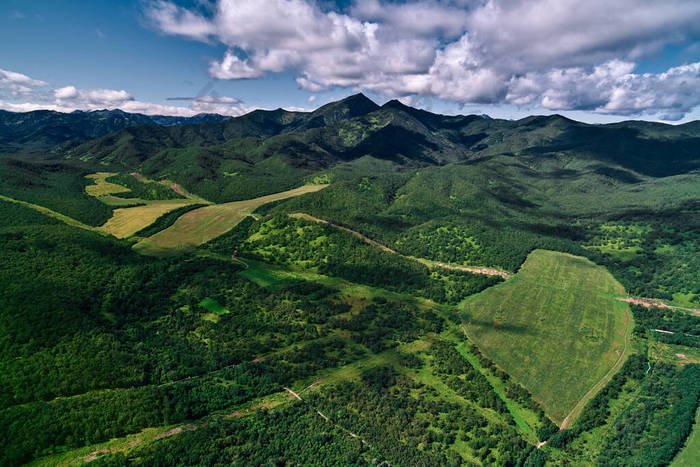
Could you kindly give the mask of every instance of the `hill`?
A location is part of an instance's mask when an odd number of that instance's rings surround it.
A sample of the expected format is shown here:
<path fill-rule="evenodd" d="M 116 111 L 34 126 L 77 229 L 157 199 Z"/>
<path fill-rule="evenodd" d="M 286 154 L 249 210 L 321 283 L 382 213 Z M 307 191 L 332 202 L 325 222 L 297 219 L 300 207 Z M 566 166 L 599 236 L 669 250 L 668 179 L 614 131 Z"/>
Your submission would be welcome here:
<path fill-rule="evenodd" d="M 229 117 L 211 114 L 202 114 L 191 117 L 160 116 L 124 112 L 116 108 L 115 110 L 77 111 L 70 113 L 42 110 L 23 113 L 18 113 L 0 110 L 0 152 L 33 152 L 44 151 L 63 143 L 75 144 L 99 137 L 131 126 L 153 124 L 171 126 L 207 122 L 215 122 L 224 120 Z"/>
<path fill-rule="evenodd" d="M 129 127 L 77 145 L 67 142 L 45 153 L 0 155 L 0 464 L 62 465 L 93 461 L 103 465 L 256 464 L 424 465 L 577 465 L 668 464 L 691 432 L 700 394 L 699 329 L 692 309 L 699 307 L 698 124 L 673 126 L 644 122 L 588 125 L 557 116 L 536 116 L 514 121 L 434 114 L 391 101 L 380 107 L 360 94 L 309 112 L 261 111 L 219 122 L 168 126 L 149 124 Z M 666 308 L 631 307 L 615 298 L 629 294 Z"/>

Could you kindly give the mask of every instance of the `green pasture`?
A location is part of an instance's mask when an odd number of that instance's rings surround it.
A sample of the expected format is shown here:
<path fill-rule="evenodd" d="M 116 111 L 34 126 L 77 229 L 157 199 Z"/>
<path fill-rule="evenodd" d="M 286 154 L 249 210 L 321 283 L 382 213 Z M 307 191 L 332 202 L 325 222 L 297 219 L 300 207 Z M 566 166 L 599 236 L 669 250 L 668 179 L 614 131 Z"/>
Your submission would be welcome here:
<path fill-rule="evenodd" d="M 605 269 L 581 257 L 544 250 L 536 250 L 531 253 L 519 272 L 510 279 L 464 300 L 460 305 L 466 333 L 486 354 L 532 393 L 553 421 L 570 424 L 586 403 L 607 381 L 624 362 L 630 350 L 628 340 L 633 325 L 627 304 L 614 299 L 624 293 L 623 288 Z"/>

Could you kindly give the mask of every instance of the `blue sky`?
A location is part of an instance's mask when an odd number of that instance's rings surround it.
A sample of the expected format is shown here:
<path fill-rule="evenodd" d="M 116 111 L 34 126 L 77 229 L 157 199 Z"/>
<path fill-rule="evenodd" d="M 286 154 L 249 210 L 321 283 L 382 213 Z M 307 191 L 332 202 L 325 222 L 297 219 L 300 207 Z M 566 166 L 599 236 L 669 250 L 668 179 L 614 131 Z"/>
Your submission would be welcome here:
<path fill-rule="evenodd" d="M 121 108 L 128 111 L 187 115 L 203 111 L 236 115 L 257 108 L 309 109 L 361 90 L 379 103 L 394 98 L 433 111 L 445 113 L 484 113 L 501 118 L 517 118 L 531 114 L 560 113 L 582 121 L 605 122 L 632 118 L 681 122 L 700 118 L 700 2 L 693 0 L 668 0 L 664 2 L 573 0 L 424 0 L 406 1 L 354 0 L 337 3 L 311 0 L 125 1 L 3 1 L 0 7 L 0 39 L 4 45 L 0 53 L 0 108 L 18 111 L 47 108 L 69 112 L 74 109 Z"/>

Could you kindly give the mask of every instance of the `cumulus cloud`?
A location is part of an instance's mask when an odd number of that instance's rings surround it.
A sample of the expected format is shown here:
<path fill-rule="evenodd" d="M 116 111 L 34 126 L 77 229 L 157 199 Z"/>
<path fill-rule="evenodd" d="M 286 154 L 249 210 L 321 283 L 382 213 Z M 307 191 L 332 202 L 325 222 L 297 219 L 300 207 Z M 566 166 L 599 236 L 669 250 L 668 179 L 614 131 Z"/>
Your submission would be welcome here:
<path fill-rule="evenodd" d="M 245 114 L 255 109 L 234 97 L 210 95 L 206 96 L 171 98 L 165 100 L 177 100 L 190 101 L 189 106 L 166 105 L 136 100 L 130 93 L 124 90 L 106 89 L 81 89 L 71 85 L 52 89 L 49 83 L 31 78 L 24 74 L 0 69 L 0 109 L 18 112 L 25 112 L 37 110 L 52 110 L 62 112 L 71 112 L 77 110 L 85 111 L 107 109 L 120 109 L 127 112 L 157 115 L 191 116 L 201 113 L 215 113 L 234 116 Z M 20 99 L 26 99 L 26 102 L 15 102 Z"/>
<path fill-rule="evenodd" d="M 662 2 L 641 2 L 637 0 L 411 0 L 401 3 L 379 0 L 356 0 L 343 10 L 324 9 L 314 0 L 219 0 L 207 8 L 187 9 L 165 0 L 158 0 L 147 5 L 146 15 L 160 32 L 196 40 L 221 43 L 229 47 L 221 59 L 210 62 L 209 75 L 219 79 L 248 79 L 288 70 L 297 73 L 297 84 L 312 93 L 336 87 L 371 90 L 392 97 L 435 97 L 463 104 L 474 103 L 503 103 L 559 109 L 581 109 L 607 113 L 639 114 L 647 112 L 678 116 L 698 105 L 698 93 L 687 92 L 697 76 L 695 64 L 679 67 L 657 74 L 634 74 L 637 61 L 651 57 L 670 44 L 687 45 L 700 37 L 700 3 L 696 0 L 669 0 Z"/>
<path fill-rule="evenodd" d="M 49 83 L 39 80 L 33 79 L 26 75 L 19 73 L 11 71 L 0 69 L 0 84 L 15 84 L 28 86 L 35 87 L 45 86 Z"/>
<path fill-rule="evenodd" d="M 133 96 L 123 90 L 101 89 L 81 90 L 77 89 L 73 86 L 67 86 L 54 90 L 54 96 L 59 101 L 77 101 L 81 103 L 98 106 L 106 106 L 117 105 L 134 100 Z"/>

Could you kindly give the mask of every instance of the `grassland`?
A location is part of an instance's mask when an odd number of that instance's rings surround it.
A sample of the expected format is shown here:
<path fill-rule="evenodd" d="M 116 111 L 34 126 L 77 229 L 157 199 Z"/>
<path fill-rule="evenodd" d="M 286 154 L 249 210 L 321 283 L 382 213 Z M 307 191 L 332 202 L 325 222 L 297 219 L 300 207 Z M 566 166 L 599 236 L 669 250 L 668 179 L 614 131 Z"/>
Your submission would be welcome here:
<path fill-rule="evenodd" d="M 295 189 L 247 200 L 208 206 L 189 212 L 181 217 L 170 227 L 152 236 L 147 238 L 135 245 L 135 250 L 143 254 L 164 256 L 192 250 L 198 246 L 229 231 L 258 207 L 268 203 L 317 191 L 326 187 L 328 185 L 306 185 Z"/>
<path fill-rule="evenodd" d="M 121 193 L 125 193 L 131 191 L 127 188 L 117 184 L 105 181 L 107 178 L 118 174 L 115 173 L 106 172 L 101 172 L 88 175 L 85 177 L 94 181 L 94 185 L 90 185 L 86 186 L 86 192 L 92 196 L 99 197 Z"/>
<path fill-rule="evenodd" d="M 129 188 L 107 181 L 108 178 L 118 174 L 107 172 L 99 172 L 85 176 L 87 178 L 93 180 L 95 184 L 86 186 L 86 192 L 108 205 L 116 207 L 123 206 L 127 207 L 115 209 L 111 218 L 106 221 L 99 229 L 118 238 L 127 238 L 152 224 L 161 216 L 176 209 L 201 201 L 199 197 L 188 196 L 184 199 L 148 200 L 137 198 L 121 198 L 112 195 L 131 191 Z M 139 181 L 146 183 L 152 183 L 152 181 L 140 176 Z"/>
<path fill-rule="evenodd" d="M 189 205 L 193 201 L 185 200 L 162 200 L 158 201 L 150 201 L 146 205 L 124 208 L 115 210 L 113 215 L 100 229 L 119 238 L 125 238 L 132 235 L 155 222 L 162 215 L 173 210 Z"/>
<path fill-rule="evenodd" d="M 224 307 L 217 301 L 211 298 L 206 298 L 198 304 L 210 312 L 204 315 L 203 319 L 213 322 L 218 322 L 221 315 L 230 313 L 230 311 Z"/>
<path fill-rule="evenodd" d="M 460 304 L 467 334 L 488 356 L 530 391 L 542 405 L 548 416 L 556 423 L 573 422 L 578 413 L 574 409 L 581 408 L 607 381 L 624 361 L 630 349 L 628 342 L 632 326 L 628 305 L 614 299 L 624 292 L 621 285 L 604 269 L 585 259 L 571 255 L 543 250 L 536 250 L 531 253 L 519 272 L 510 279 L 469 298 Z"/>

